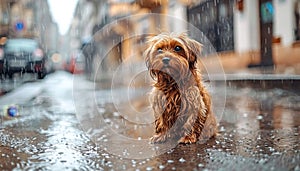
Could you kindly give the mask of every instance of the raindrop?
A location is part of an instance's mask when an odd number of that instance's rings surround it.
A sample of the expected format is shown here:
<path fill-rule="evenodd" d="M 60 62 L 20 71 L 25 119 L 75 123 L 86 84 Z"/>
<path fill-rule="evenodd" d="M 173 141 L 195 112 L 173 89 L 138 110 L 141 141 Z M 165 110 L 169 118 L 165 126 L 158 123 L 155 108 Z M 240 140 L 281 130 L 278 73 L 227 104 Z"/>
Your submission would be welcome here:
<path fill-rule="evenodd" d="M 131 160 L 132 164 L 136 164 L 136 161 L 135 160 Z"/>
<path fill-rule="evenodd" d="M 151 167 L 147 167 L 146 170 L 149 171 L 153 170 L 153 168 Z"/>
<path fill-rule="evenodd" d="M 115 117 L 119 117 L 121 115 L 117 112 L 113 112 L 113 116 Z"/>
<path fill-rule="evenodd" d="M 279 152 L 276 152 L 272 153 L 272 155 L 281 155 L 281 153 Z"/>
<path fill-rule="evenodd" d="M 261 136 L 259 135 L 258 134 L 257 140 L 261 140 Z"/>
<path fill-rule="evenodd" d="M 262 120 L 263 118 L 263 116 L 261 115 L 259 115 L 255 118 L 258 120 Z"/>
<path fill-rule="evenodd" d="M 199 162 L 198 167 L 204 167 L 204 164 L 200 163 Z"/>
<path fill-rule="evenodd" d="M 107 118 L 103 121 L 105 121 L 105 123 L 110 123 L 111 121 L 111 119 Z"/>
<path fill-rule="evenodd" d="M 261 159 L 257 162 L 260 164 L 265 164 L 267 161 L 267 159 Z"/>
<path fill-rule="evenodd" d="M 143 161 L 138 164 L 141 165 L 142 165 L 146 163 L 146 161 Z"/>
<path fill-rule="evenodd" d="M 171 154 L 174 150 L 175 149 L 170 149 L 167 153 L 167 154 Z"/>
<path fill-rule="evenodd" d="M 159 169 L 164 169 L 166 167 L 163 165 L 159 165 Z"/>
<path fill-rule="evenodd" d="M 226 130 L 224 126 L 221 126 L 219 131 L 221 132 L 225 132 Z"/>
<path fill-rule="evenodd" d="M 179 161 L 179 162 L 184 163 L 186 160 L 184 158 L 180 158 Z"/>
<path fill-rule="evenodd" d="M 126 156 L 130 155 L 129 154 L 127 149 L 124 149 L 123 151 L 123 155 Z"/>
<path fill-rule="evenodd" d="M 174 161 L 172 160 L 167 160 L 167 163 L 174 163 Z"/>

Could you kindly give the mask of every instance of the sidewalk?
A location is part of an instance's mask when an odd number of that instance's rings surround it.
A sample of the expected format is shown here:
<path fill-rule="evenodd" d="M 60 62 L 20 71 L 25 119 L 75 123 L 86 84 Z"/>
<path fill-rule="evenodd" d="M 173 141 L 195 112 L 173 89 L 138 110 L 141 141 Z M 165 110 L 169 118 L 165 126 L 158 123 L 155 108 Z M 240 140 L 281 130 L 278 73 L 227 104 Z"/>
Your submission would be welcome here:
<path fill-rule="evenodd" d="M 220 83 L 225 81 L 227 86 L 244 87 L 264 89 L 271 89 L 278 88 L 287 90 L 292 91 L 298 94 L 300 91 L 300 67 L 295 66 L 285 67 L 287 68 L 281 67 L 273 67 L 251 68 L 247 68 L 228 72 L 217 74 L 210 74 L 209 77 L 204 76 L 204 80 L 209 80 L 212 82 Z"/>
<path fill-rule="evenodd" d="M 274 66 L 268 67 L 248 67 L 251 66 L 259 66 L 260 60 L 260 51 L 238 52 L 223 52 L 216 55 L 206 57 L 201 59 L 201 63 L 199 63 L 199 67 L 202 71 L 203 75 L 209 74 L 209 80 L 214 81 L 222 81 L 226 80 L 227 85 L 236 85 L 245 87 L 268 88 L 280 88 L 287 89 L 300 92 L 300 46 L 297 44 L 289 46 L 284 46 L 280 44 L 273 44 L 273 58 Z M 209 69 L 209 72 L 204 69 Z"/>
<path fill-rule="evenodd" d="M 226 72 L 225 70 L 226 79 L 229 80 L 239 80 L 243 79 L 256 80 L 300 80 L 300 66 L 295 65 L 295 66 L 284 67 L 282 66 L 265 67 L 247 68 L 234 71 Z"/>

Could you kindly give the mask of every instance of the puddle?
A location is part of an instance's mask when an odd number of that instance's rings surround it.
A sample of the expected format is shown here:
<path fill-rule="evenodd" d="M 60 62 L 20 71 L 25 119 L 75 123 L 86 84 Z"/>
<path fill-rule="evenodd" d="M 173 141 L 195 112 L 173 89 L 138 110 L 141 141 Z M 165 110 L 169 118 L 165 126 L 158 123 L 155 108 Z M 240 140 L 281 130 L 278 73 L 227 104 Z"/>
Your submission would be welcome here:
<path fill-rule="evenodd" d="M 68 109 L 64 110 L 66 103 L 55 102 L 55 98 L 48 98 L 44 95 L 36 99 L 31 106 L 24 107 L 23 114 L 16 118 L 2 120 L 0 131 L 0 170 L 97 170 L 105 170 L 109 169 L 120 170 L 157 170 L 161 169 L 172 170 L 196 170 L 203 169 L 214 170 L 218 169 L 225 170 L 237 169 L 252 170 L 299 170 L 300 156 L 300 149 L 299 145 L 300 139 L 300 96 L 294 91 L 278 89 L 262 89 L 227 87 L 226 106 L 219 127 L 219 136 L 206 142 L 189 145 L 179 145 L 166 151 L 152 158 L 133 159 L 111 154 L 109 150 L 92 141 L 83 130 L 75 114 Z M 102 124 L 113 129 L 117 133 L 139 140 L 147 139 L 152 133 L 149 126 L 137 125 L 124 119 L 112 104 L 102 103 L 96 109 L 101 112 L 105 122 L 101 123 L 95 119 L 91 121 L 91 113 L 84 118 L 87 124 L 98 126 Z M 82 104 L 87 113 L 94 111 L 87 107 L 86 99 L 82 98 Z M 110 144 L 116 143 L 109 138 L 109 134 L 101 138 Z M 120 146 L 115 150 L 124 150 L 124 147 Z M 219 91 L 215 91 L 213 96 L 217 96 Z"/>

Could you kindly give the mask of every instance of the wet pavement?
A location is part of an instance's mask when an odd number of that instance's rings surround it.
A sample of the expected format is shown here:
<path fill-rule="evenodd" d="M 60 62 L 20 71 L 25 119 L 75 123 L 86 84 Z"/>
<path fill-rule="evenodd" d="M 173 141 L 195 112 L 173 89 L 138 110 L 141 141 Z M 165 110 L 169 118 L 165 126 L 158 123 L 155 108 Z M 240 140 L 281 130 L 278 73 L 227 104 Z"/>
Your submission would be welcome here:
<path fill-rule="evenodd" d="M 24 73 L 26 74 L 15 74 L 13 78 L 12 79 L 4 78 L 0 78 L 0 96 L 1 96 L 13 90 L 18 87 L 24 83 L 28 82 L 32 82 L 37 81 L 37 75 L 35 74 L 30 74 Z"/>
<path fill-rule="evenodd" d="M 73 75 L 63 72 L 57 72 L 38 82 L 26 83 L 10 93 L 0 98 L 2 108 L 16 99 L 19 110 L 19 116 L 15 117 L 5 116 L 2 110 L 0 121 L 0 170 L 296 170 L 300 170 L 300 89 L 289 79 L 282 80 L 282 85 L 295 88 L 291 89 L 268 86 L 250 86 L 249 82 L 245 84 L 240 84 L 235 80 L 226 83 L 226 100 L 223 114 L 218 117 L 220 121 L 218 136 L 205 142 L 200 142 L 196 144 L 172 146 L 164 152 L 159 152 L 152 157 L 130 158 L 126 153 L 127 147 L 120 146 L 113 153 L 108 145 L 115 147 L 118 141 L 123 142 L 106 133 L 99 133 L 102 137 L 92 135 L 93 130 L 87 130 L 95 125 L 105 132 L 107 128 L 113 128 L 113 132 L 137 140 L 145 141 L 152 135 L 151 119 L 135 118 L 126 118 L 120 111 L 124 111 L 121 105 L 112 104 L 111 90 L 95 88 L 94 84 L 79 76 L 75 76 L 75 80 L 79 80 L 80 84 L 85 85 L 74 88 L 78 82 L 73 80 Z M 224 93 L 224 84 L 216 84 L 211 96 L 216 97 Z M 122 100 L 122 90 L 115 91 L 118 101 Z M 97 99 L 97 106 L 92 106 L 90 97 Z M 34 93 L 21 94 L 16 92 L 23 90 Z M 144 124 L 133 124 L 132 119 Z M 136 106 L 143 106 L 145 103 L 137 103 Z M 118 149 L 125 152 L 118 155 Z M 259 84 L 259 81 L 251 80 L 255 84 Z M 93 115 L 94 111 L 100 115 Z M 73 102 L 73 96 L 77 99 Z M 139 95 L 143 94 L 135 91 Z M 101 118 L 105 122 L 100 122 Z M 138 152 L 140 147 L 136 147 Z"/>

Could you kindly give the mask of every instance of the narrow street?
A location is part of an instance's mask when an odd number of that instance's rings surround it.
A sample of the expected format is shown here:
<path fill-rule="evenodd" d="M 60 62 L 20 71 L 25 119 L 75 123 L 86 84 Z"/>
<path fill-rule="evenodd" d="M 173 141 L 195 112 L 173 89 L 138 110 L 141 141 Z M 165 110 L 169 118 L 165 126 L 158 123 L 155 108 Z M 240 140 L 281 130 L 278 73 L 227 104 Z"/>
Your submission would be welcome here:
<path fill-rule="evenodd" d="M 243 87 L 227 86 L 226 108 L 219 126 L 219 136 L 208 141 L 190 145 L 177 145 L 164 152 L 158 148 L 157 156 L 134 158 L 129 155 L 130 149 L 126 149 L 131 145 L 126 144 L 116 147 L 117 141 L 122 142 L 108 132 L 98 135 L 93 128 L 97 126 L 104 130 L 108 127 L 112 128 L 114 133 L 136 140 L 146 141 L 152 134 L 151 124 L 137 124 L 127 121 L 121 112 L 125 110 L 116 111 L 109 100 L 110 90 L 93 90 L 94 84 L 78 75 L 74 76 L 61 70 L 40 81 L 24 83 L 9 93 L 0 98 L 0 104 L 3 109 L 13 101 L 19 110 L 19 115 L 15 117 L 6 116 L 2 113 L 0 123 L 0 170 L 204 170 L 215 170 L 219 169 L 230 170 L 300 170 L 300 149 L 299 145 L 300 133 L 299 93 L 277 88 L 265 90 Z M 99 99 L 98 109 L 92 109 L 92 100 L 88 100 L 90 95 Z M 215 91 L 212 95 L 217 97 L 220 92 Z M 136 151 L 143 150 L 136 146 Z M 114 152 L 109 146 L 116 148 Z M 79 112 L 86 111 L 87 115 Z M 119 150 L 125 153 L 118 154 Z M 81 86 L 77 85 L 79 79 Z"/>
<path fill-rule="evenodd" d="M 283 171 L 300 171 L 300 0 L 126 0 L 0 0 L 0 171 L 21 170 L 73 170 L 131 170 L 135 171 L 168 170 L 202 170 Z M 165 142 L 152 144 L 149 140 L 157 129 L 157 133 L 166 133 L 165 125 L 179 127 L 188 118 L 183 126 L 185 134 L 194 120 L 199 126 L 205 116 L 204 111 L 208 111 L 208 99 L 205 92 L 194 88 L 200 79 L 211 96 L 212 110 L 216 117 L 218 133 L 216 137 L 206 140 L 201 140 L 194 144 L 179 144 L 171 134 Z M 160 88 L 152 109 L 149 100 L 153 84 Z M 154 110 L 164 114 L 162 121 L 155 122 Z M 200 116 L 195 119 L 194 114 L 186 116 L 194 111 L 202 111 Z M 193 101 L 201 103 L 200 107 L 193 105 Z M 161 110 L 157 104 L 166 108 Z M 162 89 L 165 94 L 159 94 Z M 198 78 L 199 71 L 202 78 Z"/>

